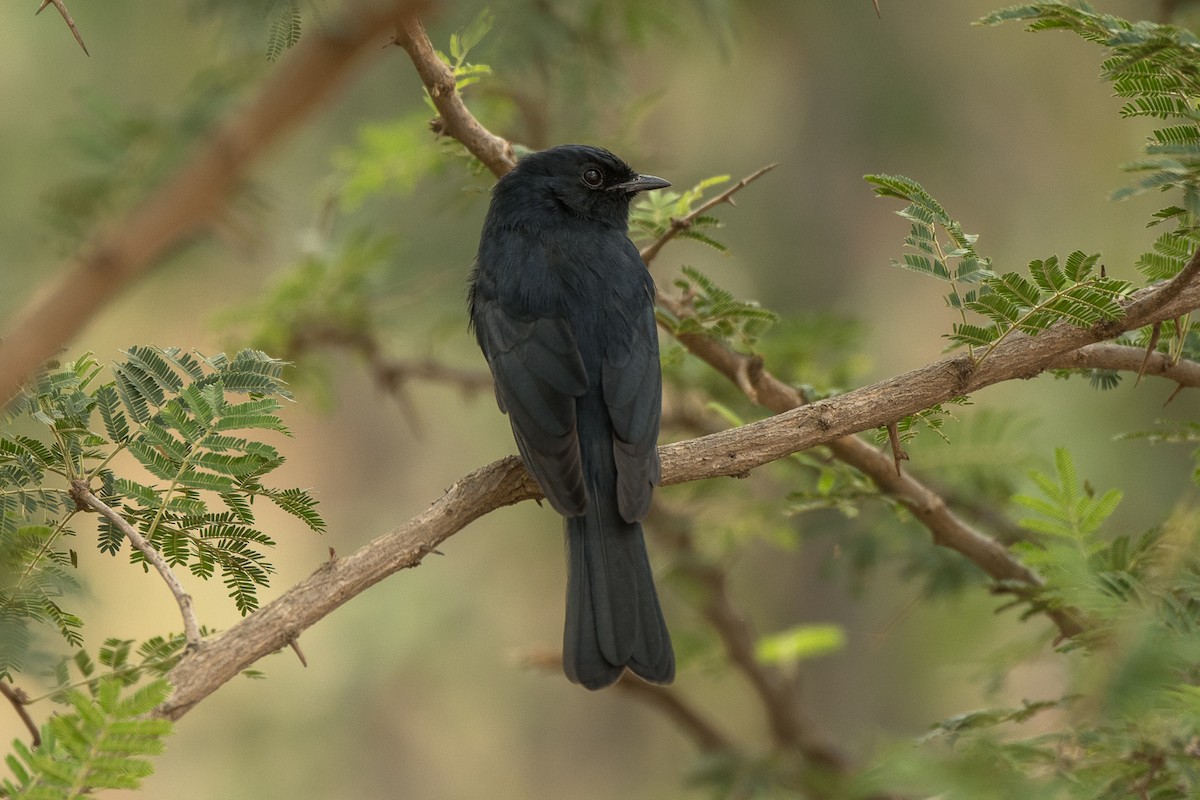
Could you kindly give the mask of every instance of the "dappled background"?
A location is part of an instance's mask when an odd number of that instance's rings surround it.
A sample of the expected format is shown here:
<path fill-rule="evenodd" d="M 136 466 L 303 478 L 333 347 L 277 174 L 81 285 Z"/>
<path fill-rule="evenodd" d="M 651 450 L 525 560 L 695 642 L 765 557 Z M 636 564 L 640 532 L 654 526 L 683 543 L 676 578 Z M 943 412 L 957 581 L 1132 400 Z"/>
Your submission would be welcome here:
<path fill-rule="evenodd" d="M 1100 50 L 1072 36 L 972 25 L 996 4 L 983 0 L 914 4 L 863 0 L 834 2 L 675 0 L 663 4 L 497 0 L 494 26 L 467 58 L 495 72 L 467 90 L 467 102 L 491 130 L 534 148 L 567 141 L 598 143 L 685 189 L 712 175 L 742 176 L 771 161 L 779 166 L 719 211 L 727 254 L 695 242 L 672 242 L 653 265 L 660 286 L 669 286 L 685 264 L 782 315 L 781 331 L 807 330 L 802 349 L 761 341 L 774 372 L 825 391 L 865 384 L 939 359 L 953 318 L 936 283 L 891 265 L 908 230 L 893 201 L 874 198 L 863 174 L 900 173 L 920 181 L 972 234 L 1001 271 L 1056 253 L 1101 251 L 1110 276 L 1138 281 L 1133 263 L 1157 235 L 1143 226 L 1161 199 L 1109 200 L 1151 126 L 1117 117 L 1120 104 L 1098 77 Z M 515 449 L 489 391 L 414 379 L 398 397 L 375 384 L 362 357 L 336 345 L 285 353 L 288 305 L 338 252 L 356 260 L 341 277 L 358 285 L 386 358 L 430 360 L 478 373 L 484 365 L 466 328 L 463 293 L 491 180 L 428 136 L 421 86 L 402 50 L 382 49 L 325 109 L 269 155 L 211 234 L 191 243 L 108 308 L 68 349 L 113 361 L 128 344 L 174 345 L 210 353 L 255 345 L 299 362 L 289 376 L 298 402 L 284 410 L 295 439 L 274 441 L 288 458 L 275 483 L 311 487 L 330 526 L 322 537 L 283 517 L 263 517 L 279 545 L 270 597 L 307 575 L 333 550 L 345 554 L 417 513 L 461 475 Z M 451 539 L 418 569 L 400 573 L 351 602 L 301 637 L 309 668 L 285 651 L 258 664 L 267 680 L 235 680 L 182 719 L 146 795 L 177 798 L 586 798 L 679 796 L 684 776 L 701 768 L 689 741 L 661 716 L 613 691 L 590 694 L 524 660 L 560 641 L 564 581 L 559 517 L 529 502 L 491 514 Z M 787 516 L 795 474 L 783 466 L 747 480 L 664 489 L 663 507 L 695 516 L 696 533 L 729 569 L 732 595 L 762 634 L 807 622 L 842 626 L 844 647 L 800 666 L 807 713 L 819 733 L 855 759 L 963 709 L 1055 694 L 1062 665 L 1052 654 L 1004 674 L 1013 653 L 1044 644 L 1053 631 L 1045 619 L 992 618 L 1001 604 L 955 556 L 931 552 L 928 533 L 876 503 L 856 517 L 828 509 Z M 34 18 L 32 2 L 0 6 L 0 321 L 10 319 L 60 268 L 88 231 L 114 220 L 183 157 L 209 121 L 237 106 L 270 69 L 271 26 L 286 3 L 75 1 L 69 5 L 92 56 L 86 58 L 52 9 Z M 929 430 L 910 443 L 913 471 L 947 488 L 985 462 L 1019 476 L 1067 446 L 1092 486 L 1126 488 L 1114 525 L 1139 529 L 1162 517 L 1189 486 L 1189 453 L 1112 437 L 1196 410 L 1186 391 L 1163 410 L 1171 385 L 1126 380 L 1109 392 L 1046 376 L 983 390 L 941 432 L 978 439 L 970 463 Z M 677 688 L 750 748 L 767 745 L 762 713 L 671 576 L 665 552 L 653 548 L 667 615 L 683 660 Z M 74 545 L 89 584 L 78 599 L 91 648 L 108 636 L 144 638 L 178 628 L 178 613 L 158 577 L 96 553 L 84 531 Z M 479 16 L 484 3 L 438 2 L 426 22 L 439 48 Z M 190 581 L 202 622 L 223 629 L 239 619 L 222 586 Z M 1156 16 L 1160 2 L 1110 1 L 1102 9 L 1133 18 Z M 331 19 L 336 2 L 298 3 L 303 29 Z M 672 355 L 671 374 L 716 384 L 702 366 Z M 25 735 L 14 716 L 0 710 L 0 737 Z M 915 579 L 908 574 L 922 559 L 948 563 Z"/>

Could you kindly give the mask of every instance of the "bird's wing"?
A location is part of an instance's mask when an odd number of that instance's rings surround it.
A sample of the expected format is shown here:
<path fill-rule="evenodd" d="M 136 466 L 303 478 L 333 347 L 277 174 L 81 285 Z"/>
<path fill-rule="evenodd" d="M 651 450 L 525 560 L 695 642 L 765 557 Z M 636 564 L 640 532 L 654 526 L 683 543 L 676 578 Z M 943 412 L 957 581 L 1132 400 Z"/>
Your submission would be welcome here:
<path fill-rule="evenodd" d="M 581 461 L 576 423 L 576 399 L 587 390 L 587 375 L 572 332 L 566 321 L 560 318 L 514 319 L 503 311 L 497 303 L 479 300 L 474 319 L 481 346 L 494 378 L 496 397 L 501 410 L 509 415 L 515 438 L 525 464 L 538 482 L 551 505 L 564 517 L 583 514 L 588 502 Z"/>
<path fill-rule="evenodd" d="M 628 338 L 610 343 L 604 358 L 602 377 L 603 393 L 614 431 L 613 449 L 617 473 L 617 500 L 621 516 L 628 522 L 642 520 L 649 510 L 653 489 L 660 481 L 661 470 L 657 447 L 661 410 L 662 390 L 658 343 L 650 285 L 647 289 L 651 298 L 647 304 L 629 310 L 637 316 L 630 320 Z"/>

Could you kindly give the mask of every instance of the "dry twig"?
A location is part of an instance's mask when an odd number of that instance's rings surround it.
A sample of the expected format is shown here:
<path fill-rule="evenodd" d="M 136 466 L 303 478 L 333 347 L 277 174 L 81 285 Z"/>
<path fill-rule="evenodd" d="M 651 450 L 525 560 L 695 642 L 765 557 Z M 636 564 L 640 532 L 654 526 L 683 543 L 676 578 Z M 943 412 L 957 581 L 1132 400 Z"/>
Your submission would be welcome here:
<path fill-rule="evenodd" d="M 170 589 L 179 607 L 183 621 L 185 640 L 189 651 L 199 650 L 201 642 L 201 636 L 191 597 L 185 590 L 166 562 L 161 553 L 122 516 L 92 493 L 83 480 L 73 480 L 70 485 L 70 495 L 79 508 L 97 512 L 117 528 L 156 570 Z"/>

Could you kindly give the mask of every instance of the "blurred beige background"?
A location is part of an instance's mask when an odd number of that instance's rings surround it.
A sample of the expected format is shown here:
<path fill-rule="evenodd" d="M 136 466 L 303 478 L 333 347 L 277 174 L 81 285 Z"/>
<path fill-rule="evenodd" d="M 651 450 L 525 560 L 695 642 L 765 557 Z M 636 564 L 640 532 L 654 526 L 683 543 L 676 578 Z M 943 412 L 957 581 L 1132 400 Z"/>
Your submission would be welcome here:
<path fill-rule="evenodd" d="M 699 15 L 680 6 L 676 30 L 620 55 L 614 76 L 631 101 L 663 92 L 648 114 L 627 131 L 605 119 L 554 136 L 612 146 L 638 167 L 686 187 L 711 174 L 743 175 L 772 160 L 780 166 L 721 213 L 731 257 L 689 243 L 671 244 L 655 267 L 665 285 L 680 263 L 696 265 L 742 296 L 758 298 L 780 313 L 831 312 L 862 321 L 865 382 L 914 368 L 939 357 L 952 320 L 937 284 L 891 266 L 907 230 L 894 202 L 873 198 L 863 173 L 902 173 L 918 180 L 959 218 L 1001 271 L 1053 253 L 1101 250 L 1110 275 L 1138 281 L 1133 262 L 1156 236 L 1142 222 L 1169 200 L 1151 197 L 1113 205 L 1107 193 L 1129 181 L 1115 165 L 1134 158 L 1150 126 L 1117 118 L 1119 103 L 1099 77 L 1100 50 L 1069 35 L 971 26 L 1000 0 L 883 1 L 880 20 L 868 0 L 732 2 L 733 33 L 726 52 Z M 287 652 L 261 661 L 267 681 L 235 680 L 183 718 L 143 795 L 168 798 L 590 798 L 683 796 L 683 775 L 695 761 L 690 743 L 660 717 L 612 693 L 591 694 L 518 664 L 522 650 L 559 645 L 563 590 L 560 521 L 551 511 L 527 504 L 490 515 L 445 543 L 443 553 L 367 592 L 301 637 L 309 668 Z M 63 130 L 87 92 L 150 109 L 170 105 L 195 71 L 233 53 L 227 30 L 175 4 L 81 0 L 69 4 L 92 55 L 85 58 L 51 8 L 35 19 L 33 2 L 10 2 L 0 6 L 0 317 L 7 320 L 63 263 L 63 242 L 47 226 L 39 197 L 81 167 Z M 806 667 L 806 695 L 817 726 L 850 752 L 865 752 L 887 736 L 920 734 L 933 721 L 983 703 L 973 683 L 993 651 L 1031 635 L 1009 615 L 994 620 L 995 599 L 974 590 L 957 599 L 914 604 L 919 590 L 884 572 L 857 598 L 821 568 L 827 551 L 817 546 L 783 557 L 753 547 L 733 568 L 734 590 L 763 632 L 806 621 L 845 624 L 848 646 Z M 286 416 L 297 437 L 280 444 L 289 460 L 274 482 L 313 488 L 330 531 L 318 538 L 287 519 L 265 518 L 280 544 L 269 598 L 317 568 L 330 546 L 344 554 L 410 517 L 466 471 L 514 450 L 507 425 L 490 397 L 466 398 L 449 386 L 415 385 L 416 420 L 372 385 L 356 361 L 329 361 L 345 390 L 328 402 L 301 383 Z M 245 306 L 299 253 L 322 203 L 333 150 L 353 143 L 357 127 L 419 110 L 421 93 L 403 51 L 385 50 L 334 103 L 265 159 L 254 173 L 260 209 L 250 238 L 233 245 L 214 239 L 185 250 L 105 311 L 72 346 L 109 360 L 130 343 L 176 345 L 208 352 L 239 346 L 224 321 L 232 307 Z M 1188 453 L 1111 440 L 1114 434 L 1197 410 L 1187 392 L 1162 411 L 1170 386 L 1128 381 L 1108 394 L 1046 377 L 990 389 L 974 399 L 980 408 L 1017 408 L 1034 420 L 1037 452 L 1068 445 L 1093 485 L 1128 490 L 1116 523 L 1136 529 L 1159 518 L 1188 486 Z M 393 341 L 397 354 L 431 352 L 454 364 L 481 367 L 460 303 L 486 202 L 459 189 L 469 180 L 452 172 L 410 195 L 375 204 L 357 220 L 400 236 L 405 255 L 395 281 L 414 301 L 396 303 L 411 338 Z M 83 530 L 75 546 L 91 582 L 79 604 L 92 648 L 107 636 L 144 637 L 178 628 L 177 613 L 159 579 L 97 554 Z M 749 742 L 765 743 L 761 713 L 740 681 L 697 665 L 681 674 L 677 687 Z M 513 0 L 494 3 L 498 26 L 472 57 L 505 74 L 504 44 L 528 10 Z M 1004 687 L 1002 702 L 1051 693 L 1057 666 L 1050 655 Z M 221 587 L 191 581 L 203 623 L 225 628 L 239 619 Z M 474 17 L 481 3 L 441 3 L 429 29 L 436 44 Z M 1157 13 L 1157 1 L 1105 0 L 1102 10 L 1137 18 Z M 685 605 L 665 599 L 672 630 L 697 624 Z M 0 708 L 0 739 L 24 735 L 12 714 Z"/>

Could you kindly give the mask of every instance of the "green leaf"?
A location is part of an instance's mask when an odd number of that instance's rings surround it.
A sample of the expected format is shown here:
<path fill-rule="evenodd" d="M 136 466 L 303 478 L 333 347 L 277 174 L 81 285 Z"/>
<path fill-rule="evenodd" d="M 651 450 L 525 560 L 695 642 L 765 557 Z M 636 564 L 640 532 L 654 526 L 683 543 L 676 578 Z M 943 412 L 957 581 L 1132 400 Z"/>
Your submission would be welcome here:
<path fill-rule="evenodd" d="M 845 644 L 845 634 L 841 626 L 832 624 L 822 625 L 800 625 L 776 634 L 760 638 L 755 644 L 755 655 L 758 660 L 767 664 L 793 664 L 799 661 L 828 654 L 842 649 Z"/>

